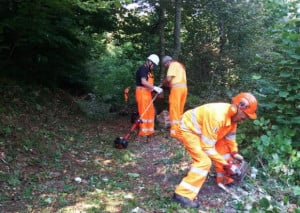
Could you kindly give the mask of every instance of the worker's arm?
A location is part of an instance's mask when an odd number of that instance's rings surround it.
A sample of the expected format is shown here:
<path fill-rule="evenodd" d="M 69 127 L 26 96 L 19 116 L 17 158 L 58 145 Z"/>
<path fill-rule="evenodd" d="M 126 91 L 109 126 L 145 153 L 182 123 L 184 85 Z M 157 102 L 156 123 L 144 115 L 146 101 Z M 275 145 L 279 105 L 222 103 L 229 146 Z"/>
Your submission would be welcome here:
<path fill-rule="evenodd" d="M 215 145 L 213 145 L 216 141 L 216 137 L 210 137 L 213 135 L 202 135 L 204 134 L 200 135 L 200 139 L 203 145 L 202 146 L 203 150 L 208 156 L 212 161 L 220 163 L 224 165 L 226 165 L 228 164 L 226 160 L 216 151 Z"/>
<path fill-rule="evenodd" d="M 168 86 L 169 87 L 172 80 L 173 76 L 166 76 L 166 77 L 163 82 L 163 86 Z"/>
<path fill-rule="evenodd" d="M 142 78 L 141 81 L 142 85 L 152 91 L 154 86 L 147 81 L 146 78 Z"/>
<path fill-rule="evenodd" d="M 206 144 L 206 147 L 204 147 L 204 151 L 208 154 L 209 157 L 212 161 L 220 163 L 224 165 L 226 165 L 228 164 L 226 160 L 216 151 L 215 146 L 218 137 L 217 130 L 221 128 L 223 124 L 222 125 L 222 121 L 214 120 L 215 119 L 210 119 L 207 117 L 206 121 L 202 126 L 202 133 L 200 137 L 204 144 Z"/>
<path fill-rule="evenodd" d="M 236 133 L 234 132 L 230 132 L 232 133 L 227 134 L 224 139 L 226 144 L 229 148 L 230 149 L 230 153 L 237 153 L 238 151 L 238 146 L 235 139 L 235 135 Z"/>
<path fill-rule="evenodd" d="M 152 91 L 154 91 L 159 94 L 163 92 L 163 89 L 159 87 L 153 85 L 149 83 L 146 79 L 147 78 L 142 78 L 141 81 L 142 85 Z"/>
<path fill-rule="evenodd" d="M 205 149 L 204 151 L 212 161 L 220 163 L 224 165 L 228 165 L 227 161 L 218 153 L 214 147 L 210 149 Z"/>
<path fill-rule="evenodd" d="M 232 130 L 228 133 L 227 134 L 224 138 L 226 144 L 229 148 L 230 150 L 230 154 L 231 154 L 233 158 L 240 160 L 243 160 L 243 156 L 238 153 L 238 145 L 236 141 L 236 132 L 237 126 L 235 126 L 237 125 L 233 126 Z"/>

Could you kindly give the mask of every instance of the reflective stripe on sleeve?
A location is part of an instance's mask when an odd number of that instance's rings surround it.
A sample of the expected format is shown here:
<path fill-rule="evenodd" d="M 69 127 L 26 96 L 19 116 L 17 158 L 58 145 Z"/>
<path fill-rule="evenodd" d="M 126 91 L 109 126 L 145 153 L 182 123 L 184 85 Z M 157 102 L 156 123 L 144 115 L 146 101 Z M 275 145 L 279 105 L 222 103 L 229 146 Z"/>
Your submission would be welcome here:
<path fill-rule="evenodd" d="M 210 139 L 206 137 L 203 135 L 199 136 L 201 137 L 202 141 L 208 145 L 213 146 L 215 146 L 216 140 Z"/>
<path fill-rule="evenodd" d="M 183 119 L 181 119 L 180 124 L 180 128 L 184 131 L 191 132 L 189 129 L 188 130 L 184 123 Z"/>
<path fill-rule="evenodd" d="M 191 116 L 192 122 L 194 126 L 196 133 L 200 135 L 201 134 L 202 134 L 199 124 L 197 121 L 197 118 L 195 110 L 196 111 L 194 108 L 191 113 Z"/>
<path fill-rule="evenodd" d="M 214 149 L 208 149 L 204 151 L 208 156 L 213 155 L 214 155 L 218 154 L 216 150 Z"/>
<path fill-rule="evenodd" d="M 235 140 L 236 138 L 236 133 L 234 132 L 232 132 L 228 134 L 225 136 L 226 139 L 231 140 Z"/>
<path fill-rule="evenodd" d="M 221 156 L 226 160 L 230 159 L 231 158 L 231 154 L 228 153 Z"/>

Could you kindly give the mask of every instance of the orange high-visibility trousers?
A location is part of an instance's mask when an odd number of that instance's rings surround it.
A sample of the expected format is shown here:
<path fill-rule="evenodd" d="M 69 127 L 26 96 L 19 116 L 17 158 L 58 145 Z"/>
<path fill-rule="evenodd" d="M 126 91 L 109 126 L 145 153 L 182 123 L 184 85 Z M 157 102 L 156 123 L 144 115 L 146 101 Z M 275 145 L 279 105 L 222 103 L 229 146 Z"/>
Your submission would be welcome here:
<path fill-rule="evenodd" d="M 154 133 L 154 126 L 155 110 L 154 106 L 152 102 L 152 95 L 151 91 L 145 88 L 141 87 L 137 87 L 136 90 L 136 100 L 138 108 L 138 112 L 141 117 L 142 124 L 141 122 L 139 125 L 139 136 L 146 136 L 150 135 Z M 146 108 L 150 105 L 149 109 Z"/>
<path fill-rule="evenodd" d="M 211 160 L 206 153 L 202 150 L 201 143 L 199 136 L 190 132 L 177 131 L 176 138 L 182 143 L 185 148 L 189 153 L 191 155 L 193 162 L 187 176 L 183 178 L 179 185 L 176 187 L 175 192 L 177 194 L 188 198 L 193 201 L 206 179 L 208 173 L 212 164 Z"/>
<path fill-rule="evenodd" d="M 178 130 L 180 119 L 184 111 L 184 107 L 186 102 L 187 94 L 187 88 L 185 83 L 183 86 L 182 86 L 171 88 L 169 96 L 169 107 L 170 125 L 171 125 L 170 130 L 170 135 L 171 137 L 175 137 Z"/>
<path fill-rule="evenodd" d="M 225 139 L 217 141 L 215 148 L 216 146 L 216 151 L 228 162 L 229 160 L 233 160 L 233 159 L 231 155 L 231 150 L 229 146 L 227 144 Z M 224 165 L 217 162 L 215 162 L 216 178 L 216 182 L 218 183 L 229 184 L 233 182 L 235 180 L 231 178 L 224 175 L 225 173 L 224 169 Z"/>

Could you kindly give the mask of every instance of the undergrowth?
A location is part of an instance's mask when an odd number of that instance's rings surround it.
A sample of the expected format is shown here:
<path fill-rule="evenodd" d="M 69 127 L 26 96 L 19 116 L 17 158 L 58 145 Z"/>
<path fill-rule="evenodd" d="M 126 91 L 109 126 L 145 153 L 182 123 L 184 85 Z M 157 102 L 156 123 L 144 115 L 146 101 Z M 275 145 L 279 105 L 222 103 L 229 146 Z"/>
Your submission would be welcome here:
<path fill-rule="evenodd" d="M 102 118 L 88 116 L 81 110 L 74 98 L 62 91 L 53 91 L 43 88 L 21 87 L 13 85 L 3 85 L 0 90 L 1 97 L 0 104 L 0 191 L 0 212 L 74 212 L 78 211 L 93 212 L 198 212 L 194 210 L 184 210 L 176 204 L 170 201 L 175 187 L 188 170 L 190 159 L 179 142 L 166 138 L 167 131 L 157 129 L 156 144 L 139 144 L 134 133 L 130 139 L 129 148 L 125 150 L 118 150 L 113 148 L 113 140 L 129 131 L 130 123 L 128 116 L 121 116 L 114 113 Z M 235 202 L 225 193 L 215 188 L 214 178 L 210 175 L 207 182 L 201 191 L 201 211 L 212 212 L 240 211 L 257 212 L 299 212 L 299 188 L 281 182 L 270 176 L 267 169 L 260 168 L 256 179 L 248 178 L 240 188 L 249 191 L 247 198 L 242 202 Z M 263 190 L 259 197 L 252 192 L 258 193 L 257 187 Z"/>

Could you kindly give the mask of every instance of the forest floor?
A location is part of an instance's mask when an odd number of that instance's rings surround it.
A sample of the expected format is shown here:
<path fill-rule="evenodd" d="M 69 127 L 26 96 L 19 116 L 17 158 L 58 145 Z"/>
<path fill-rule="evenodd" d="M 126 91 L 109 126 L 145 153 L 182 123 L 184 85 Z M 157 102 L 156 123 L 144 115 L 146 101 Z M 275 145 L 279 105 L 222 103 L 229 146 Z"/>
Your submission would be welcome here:
<path fill-rule="evenodd" d="M 267 195 L 258 185 L 257 181 L 246 178 L 244 182 L 230 189 L 238 198 L 231 195 L 218 187 L 215 182 L 215 175 L 213 169 L 210 173 L 198 196 L 200 205 L 199 209 L 184 209 L 171 201 L 176 186 L 186 174 L 191 163 L 191 159 L 177 140 L 169 138 L 167 129 L 157 126 L 154 142 L 139 141 L 136 132 L 131 135 L 128 148 L 123 150 L 113 148 L 113 143 L 115 139 L 128 133 L 131 126 L 130 115 L 120 115 L 116 113 L 100 119 L 91 119 L 80 113 L 80 109 L 72 97 L 61 92 L 54 95 L 48 91 L 43 89 L 28 94 L 28 91 L 18 88 L 11 88 L 8 92 L 1 91 L 0 116 L 0 212 L 84 212 L 125 213 L 196 212 L 243 212 L 248 211 L 253 202 L 258 202 L 261 197 Z"/>

